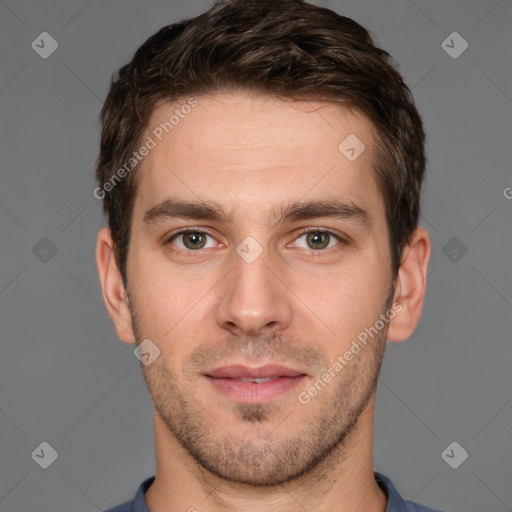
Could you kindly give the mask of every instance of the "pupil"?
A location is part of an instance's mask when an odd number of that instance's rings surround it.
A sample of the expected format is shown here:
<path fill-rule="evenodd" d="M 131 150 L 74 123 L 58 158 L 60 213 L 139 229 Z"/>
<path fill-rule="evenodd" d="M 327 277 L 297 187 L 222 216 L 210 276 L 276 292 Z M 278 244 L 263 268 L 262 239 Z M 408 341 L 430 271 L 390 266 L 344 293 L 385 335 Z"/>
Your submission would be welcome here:
<path fill-rule="evenodd" d="M 185 239 L 189 241 L 189 243 L 192 248 L 196 248 L 201 244 L 202 238 L 203 238 L 201 234 L 197 233 L 189 233 L 187 237 Z"/>
<path fill-rule="evenodd" d="M 308 235 L 308 242 L 312 245 L 317 246 L 312 248 L 314 248 L 315 249 L 324 248 L 329 244 L 324 242 L 328 241 L 328 237 L 327 233 L 313 232 Z M 319 248 L 318 245 L 322 245 Z"/>

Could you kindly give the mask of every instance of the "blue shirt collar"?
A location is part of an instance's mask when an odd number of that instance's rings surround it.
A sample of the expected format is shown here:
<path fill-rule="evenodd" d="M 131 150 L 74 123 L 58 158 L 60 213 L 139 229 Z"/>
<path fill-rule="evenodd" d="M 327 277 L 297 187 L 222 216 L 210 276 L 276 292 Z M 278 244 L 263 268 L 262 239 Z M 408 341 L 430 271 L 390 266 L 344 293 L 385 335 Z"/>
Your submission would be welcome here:
<path fill-rule="evenodd" d="M 436 511 L 412 502 L 404 500 L 398 492 L 390 479 L 378 472 L 374 472 L 375 479 L 380 487 L 385 493 L 388 500 L 385 512 L 436 512 Z M 149 512 L 145 502 L 145 494 L 155 479 L 155 475 L 144 481 L 139 487 L 132 502 L 127 504 L 118 512 Z"/>

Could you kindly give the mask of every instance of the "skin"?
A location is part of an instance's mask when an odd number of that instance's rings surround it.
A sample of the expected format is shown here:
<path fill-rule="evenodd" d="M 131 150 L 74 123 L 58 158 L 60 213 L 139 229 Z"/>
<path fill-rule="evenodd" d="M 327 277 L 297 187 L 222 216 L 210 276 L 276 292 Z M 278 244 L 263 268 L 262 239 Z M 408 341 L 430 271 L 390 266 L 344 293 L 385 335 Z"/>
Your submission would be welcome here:
<path fill-rule="evenodd" d="M 99 231 L 96 256 L 105 303 L 120 338 L 130 344 L 148 338 L 162 351 L 151 365 L 140 365 L 153 402 L 157 463 L 156 479 L 145 495 L 150 512 L 197 510 L 204 511 L 309 511 L 384 512 L 387 498 L 374 480 L 372 452 L 376 381 L 387 340 L 399 342 L 410 336 L 419 321 L 425 292 L 430 243 L 426 231 L 419 227 L 412 234 L 397 275 L 393 277 L 383 202 L 371 166 L 374 143 L 372 123 L 360 113 L 336 104 L 315 102 L 285 102 L 279 99 L 240 93 L 219 94 L 197 98 L 199 104 L 146 156 L 138 170 L 125 291 L 113 253 L 113 242 L 108 228 Z M 274 362 L 301 369 L 307 376 L 299 387 L 265 404 L 239 404 L 216 391 L 202 373 L 217 366 L 234 363 L 258 366 Z M 317 217 L 276 223 L 270 216 L 278 204 L 335 198 L 357 205 L 368 213 L 369 224 L 358 218 Z M 351 345 L 359 333 L 373 325 L 394 302 L 402 309 L 307 405 L 298 400 Z M 232 217 L 229 221 L 166 217 L 144 224 L 145 213 L 169 197 L 195 202 L 218 201 Z M 367 148 L 355 161 L 349 161 L 337 147 L 350 134 L 356 134 Z M 235 249 L 250 235 L 264 251 L 249 264 Z M 171 116 L 177 105 L 165 105 L 154 110 L 147 133 Z M 304 227 L 331 231 L 342 238 L 315 238 L 301 232 Z M 203 238 L 188 234 L 169 239 L 179 228 L 193 228 L 203 231 Z"/>

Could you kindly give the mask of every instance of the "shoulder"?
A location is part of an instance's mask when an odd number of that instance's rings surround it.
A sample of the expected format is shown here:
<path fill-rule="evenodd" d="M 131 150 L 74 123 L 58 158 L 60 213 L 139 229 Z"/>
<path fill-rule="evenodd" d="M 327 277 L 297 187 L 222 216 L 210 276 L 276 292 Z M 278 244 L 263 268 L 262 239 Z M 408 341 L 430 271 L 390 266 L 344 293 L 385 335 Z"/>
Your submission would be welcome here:
<path fill-rule="evenodd" d="M 128 502 L 127 502 L 109 509 L 102 512 L 133 512 L 133 500 Z"/>
<path fill-rule="evenodd" d="M 384 490 L 388 498 L 388 503 L 385 512 L 443 512 L 439 510 L 431 508 L 409 500 L 404 499 L 398 492 L 389 478 L 379 473 L 375 472 L 375 478 L 380 487 Z"/>
<path fill-rule="evenodd" d="M 142 482 L 138 488 L 133 500 L 124 503 L 104 511 L 102 512 L 149 512 L 145 502 L 145 493 L 154 480 L 156 476 L 152 476 Z"/>
<path fill-rule="evenodd" d="M 434 509 L 429 507 L 427 507 L 418 503 L 406 500 L 405 501 L 405 507 L 402 512 L 443 512 L 438 509 Z"/>

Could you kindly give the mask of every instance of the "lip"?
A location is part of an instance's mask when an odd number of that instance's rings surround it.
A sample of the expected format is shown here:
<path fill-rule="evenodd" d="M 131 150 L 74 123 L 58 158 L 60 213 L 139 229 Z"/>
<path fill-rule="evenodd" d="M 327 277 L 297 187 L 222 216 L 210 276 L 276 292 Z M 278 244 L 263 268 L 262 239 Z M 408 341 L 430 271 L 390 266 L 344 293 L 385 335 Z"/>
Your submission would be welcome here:
<path fill-rule="evenodd" d="M 254 404 L 269 402 L 293 390 L 303 382 L 307 375 L 300 371 L 276 364 L 257 367 L 251 367 L 243 365 L 233 365 L 220 367 L 207 372 L 204 375 L 214 389 L 236 402 Z M 258 383 L 243 381 L 236 379 L 252 379 L 272 378 L 272 380 Z"/>
<path fill-rule="evenodd" d="M 233 379 L 242 378 L 294 377 L 297 377 L 304 374 L 304 372 L 296 370 L 277 364 L 271 364 L 258 367 L 253 367 L 242 365 L 232 365 L 219 367 L 205 373 L 207 376 L 215 378 L 229 378 Z"/>

